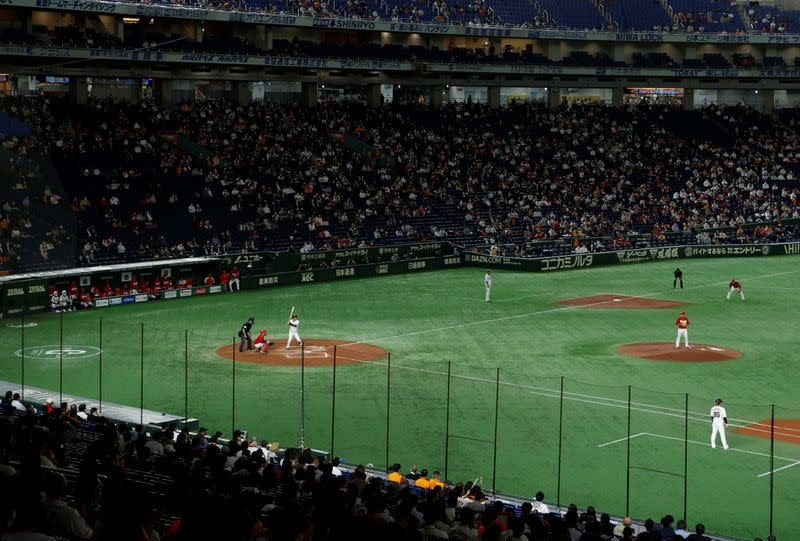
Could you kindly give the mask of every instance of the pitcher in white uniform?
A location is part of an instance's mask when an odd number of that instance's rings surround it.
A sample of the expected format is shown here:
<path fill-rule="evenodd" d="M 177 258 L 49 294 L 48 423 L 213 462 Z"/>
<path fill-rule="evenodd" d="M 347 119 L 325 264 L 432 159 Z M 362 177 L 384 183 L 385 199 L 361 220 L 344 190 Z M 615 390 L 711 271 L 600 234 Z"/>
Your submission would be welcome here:
<path fill-rule="evenodd" d="M 729 448 L 726 438 L 727 414 L 725 409 L 722 405 L 722 399 L 717 399 L 715 402 L 715 406 L 711 408 L 710 415 L 712 424 L 711 447 L 716 449 L 716 443 L 717 435 L 719 434 L 724 450 L 728 450 Z"/>
<path fill-rule="evenodd" d="M 491 293 L 492 282 L 491 271 L 487 269 L 484 280 L 485 288 L 485 302 L 491 302 L 490 297 Z"/>
<path fill-rule="evenodd" d="M 298 333 L 299 323 L 300 323 L 297 314 L 293 314 L 287 324 L 289 328 L 289 333 L 287 342 L 286 349 L 290 348 L 293 338 L 302 346 L 303 343 Z"/>

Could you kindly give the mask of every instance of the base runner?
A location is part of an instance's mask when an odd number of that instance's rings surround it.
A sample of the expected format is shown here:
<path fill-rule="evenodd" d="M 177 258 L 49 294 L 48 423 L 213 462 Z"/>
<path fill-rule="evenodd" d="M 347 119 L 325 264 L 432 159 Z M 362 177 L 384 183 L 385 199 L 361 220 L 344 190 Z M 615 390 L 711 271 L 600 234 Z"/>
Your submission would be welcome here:
<path fill-rule="evenodd" d="M 686 316 L 686 312 L 682 311 L 677 319 L 675 323 L 678 329 L 675 344 L 676 349 L 679 348 L 679 344 L 682 336 L 684 339 L 685 347 L 689 349 L 688 334 L 688 327 L 690 323 L 688 318 Z"/>
<path fill-rule="evenodd" d="M 286 349 L 290 348 L 293 338 L 302 346 L 303 343 L 298 333 L 299 324 L 300 324 L 297 314 L 292 314 L 291 318 L 287 323 L 289 330 L 288 341 L 287 339 Z"/>
<path fill-rule="evenodd" d="M 742 301 L 745 301 L 745 297 L 742 290 L 741 283 L 734 278 L 733 277 L 729 283 L 729 290 L 726 297 L 726 301 L 730 299 L 732 293 L 738 292 L 740 296 Z"/>

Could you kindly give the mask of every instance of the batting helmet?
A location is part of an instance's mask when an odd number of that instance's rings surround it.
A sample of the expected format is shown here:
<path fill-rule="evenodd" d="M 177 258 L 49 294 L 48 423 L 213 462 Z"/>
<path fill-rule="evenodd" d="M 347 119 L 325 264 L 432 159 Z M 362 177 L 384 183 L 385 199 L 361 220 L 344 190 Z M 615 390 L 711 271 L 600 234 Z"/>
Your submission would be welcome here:
<path fill-rule="evenodd" d="M 716 399 L 715 404 L 718 405 L 722 403 L 724 401 L 721 399 Z"/>

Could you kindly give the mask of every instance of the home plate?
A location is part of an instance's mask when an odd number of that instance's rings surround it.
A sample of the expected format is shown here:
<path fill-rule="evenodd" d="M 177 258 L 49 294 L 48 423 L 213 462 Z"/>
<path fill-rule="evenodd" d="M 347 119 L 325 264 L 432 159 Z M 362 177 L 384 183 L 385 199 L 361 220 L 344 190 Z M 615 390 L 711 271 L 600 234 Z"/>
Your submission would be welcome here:
<path fill-rule="evenodd" d="M 622 299 L 616 298 L 612 300 L 614 301 L 612 302 L 622 302 Z"/>

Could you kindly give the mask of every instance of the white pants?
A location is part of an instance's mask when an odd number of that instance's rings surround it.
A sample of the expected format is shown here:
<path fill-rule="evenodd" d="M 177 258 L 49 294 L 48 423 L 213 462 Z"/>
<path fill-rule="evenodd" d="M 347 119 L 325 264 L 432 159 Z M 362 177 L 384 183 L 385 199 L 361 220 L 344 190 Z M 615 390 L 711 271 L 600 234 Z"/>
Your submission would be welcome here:
<path fill-rule="evenodd" d="M 745 298 L 741 289 L 737 288 L 731 287 L 726 297 L 726 299 L 730 299 L 731 296 L 734 291 L 738 291 L 739 295 L 740 293 L 741 300 L 745 301 Z"/>
<path fill-rule="evenodd" d="M 301 345 L 302 345 L 302 341 L 298 333 L 298 331 L 296 327 L 290 327 L 289 330 L 289 334 L 286 346 L 287 350 L 291 345 L 292 340 L 294 339 Z"/>
<path fill-rule="evenodd" d="M 240 285 L 238 277 L 233 279 L 229 280 L 229 284 L 228 284 L 230 292 L 235 290 L 238 291 L 240 290 Z"/>
<path fill-rule="evenodd" d="M 716 442 L 717 434 L 719 434 L 722 444 L 724 449 L 729 449 L 726 438 L 726 430 L 724 424 L 720 423 L 712 422 L 711 447 L 716 449 Z"/>
<path fill-rule="evenodd" d="M 490 297 L 491 289 L 490 287 L 486 287 L 485 290 L 485 300 L 486 302 L 490 302 Z"/>
<path fill-rule="evenodd" d="M 678 348 L 682 336 L 683 336 L 685 345 L 685 347 L 689 348 L 688 335 L 688 329 L 680 328 L 678 330 L 677 337 L 675 343 L 676 348 Z"/>

